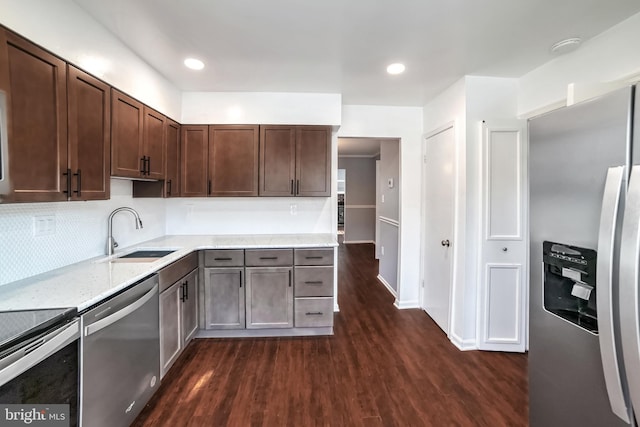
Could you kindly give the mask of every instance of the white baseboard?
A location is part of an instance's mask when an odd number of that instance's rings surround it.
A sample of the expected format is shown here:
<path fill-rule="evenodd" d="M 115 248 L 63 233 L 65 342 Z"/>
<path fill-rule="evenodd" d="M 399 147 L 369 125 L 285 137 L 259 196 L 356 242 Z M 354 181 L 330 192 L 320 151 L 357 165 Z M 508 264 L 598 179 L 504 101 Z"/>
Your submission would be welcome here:
<path fill-rule="evenodd" d="M 454 334 L 450 334 L 449 337 L 450 341 L 460 350 L 462 351 L 477 350 L 478 348 L 475 339 L 469 339 L 465 340 L 458 336 Z"/>
<path fill-rule="evenodd" d="M 419 304 L 417 300 L 403 301 L 396 299 L 394 306 L 398 309 L 413 309 L 420 308 Z"/>
<path fill-rule="evenodd" d="M 347 244 L 374 244 L 376 243 L 372 240 L 354 240 L 346 241 L 346 240 L 342 243 Z"/>
<path fill-rule="evenodd" d="M 387 289 L 397 300 L 397 296 L 396 292 L 386 280 L 379 274 L 378 274 L 377 278 Z"/>

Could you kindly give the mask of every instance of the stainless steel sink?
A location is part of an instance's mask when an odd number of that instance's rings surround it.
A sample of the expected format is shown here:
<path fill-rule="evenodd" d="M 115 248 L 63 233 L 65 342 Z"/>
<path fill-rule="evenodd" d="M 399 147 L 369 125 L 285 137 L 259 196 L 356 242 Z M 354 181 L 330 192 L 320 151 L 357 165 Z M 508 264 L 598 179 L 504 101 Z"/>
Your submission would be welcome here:
<path fill-rule="evenodd" d="M 143 249 L 126 254 L 114 259 L 109 260 L 110 262 L 114 263 L 125 263 L 127 262 L 132 263 L 153 262 L 176 251 L 174 250 Z"/>
<path fill-rule="evenodd" d="M 159 259 L 176 251 L 174 250 L 140 250 L 118 257 L 119 258 L 154 258 Z"/>

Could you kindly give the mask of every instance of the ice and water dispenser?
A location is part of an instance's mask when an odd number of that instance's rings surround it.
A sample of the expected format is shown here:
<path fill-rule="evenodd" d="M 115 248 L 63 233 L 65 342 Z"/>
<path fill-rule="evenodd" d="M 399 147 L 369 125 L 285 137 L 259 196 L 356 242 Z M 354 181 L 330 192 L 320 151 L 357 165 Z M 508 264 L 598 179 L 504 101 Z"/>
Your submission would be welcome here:
<path fill-rule="evenodd" d="M 544 295 L 543 302 L 545 310 L 593 333 L 598 333 L 596 301 L 596 267 L 597 255 L 595 250 L 552 242 L 543 241 Z"/>

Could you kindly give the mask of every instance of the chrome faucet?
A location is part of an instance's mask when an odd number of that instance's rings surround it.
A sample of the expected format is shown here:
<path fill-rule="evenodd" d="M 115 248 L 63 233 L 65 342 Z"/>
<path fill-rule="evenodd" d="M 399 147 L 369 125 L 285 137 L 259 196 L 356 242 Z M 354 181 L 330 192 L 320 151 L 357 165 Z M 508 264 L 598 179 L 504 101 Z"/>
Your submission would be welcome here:
<path fill-rule="evenodd" d="M 107 255 L 113 255 L 115 247 L 118 247 L 118 244 L 113 237 L 112 226 L 113 228 L 113 217 L 118 213 L 124 211 L 130 212 L 135 218 L 135 223 L 136 229 L 144 228 L 138 212 L 132 208 L 128 207 L 120 207 L 111 212 L 108 218 L 108 230 L 107 251 Z"/>

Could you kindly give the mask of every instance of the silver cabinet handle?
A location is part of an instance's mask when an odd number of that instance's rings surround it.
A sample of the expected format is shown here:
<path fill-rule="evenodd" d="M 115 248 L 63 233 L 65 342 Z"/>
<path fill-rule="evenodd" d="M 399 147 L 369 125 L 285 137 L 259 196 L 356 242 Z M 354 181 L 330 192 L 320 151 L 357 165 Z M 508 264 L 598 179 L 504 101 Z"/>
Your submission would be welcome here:
<path fill-rule="evenodd" d="M 612 298 L 613 284 L 613 263 L 616 228 L 625 167 L 620 166 L 608 168 L 602 203 L 597 252 L 596 300 L 598 312 L 599 343 L 606 387 L 612 409 L 615 414 L 626 422 L 630 423 L 628 406 L 623 389 L 614 334 L 613 302 Z"/>
<path fill-rule="evenodd" d="M 120 310 L 94 323 L 89 325 L 84 328 L 84 335 L 89 336 L 107 327 L 132 313 L 149 301 L 158 291 L 158 285 L 156 284 L 153 288 L 140 298 L 134 302 Z"/>
<path fill-rule="evenodd" d="M 640 253 L 639 241 L 640 237 L 640 166 L 633 166 L 627 196 L 624 214 L 620 252 L 619 290 L 620 328 L 622 343 L 622 350 L 625 370 L 627 374 L 630 398 L 633 406 L 640 409 L 640 367 L 640 355 L 638 351 L 640 344 L 639 316 L 638 283 L 638 257 Z"/>

